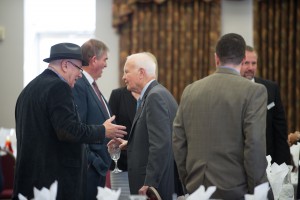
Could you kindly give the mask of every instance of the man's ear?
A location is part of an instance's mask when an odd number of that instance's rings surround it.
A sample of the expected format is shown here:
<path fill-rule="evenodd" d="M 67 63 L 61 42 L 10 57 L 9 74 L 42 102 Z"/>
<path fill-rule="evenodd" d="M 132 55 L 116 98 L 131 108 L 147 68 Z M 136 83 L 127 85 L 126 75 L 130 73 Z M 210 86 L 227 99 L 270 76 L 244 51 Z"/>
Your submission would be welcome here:
<path fill-rule="evenodd" d="M 242 60 L 241 64 L 242 66 L 245 62 L 246 58 L 245 56 Z"/>
<path fill-rule="evenodd" d="M 89 62 L 88 65 L 91 61 L 93 63 L 97 61 L 97 57 L 94 55 L 93 57 L 89 59 Z"/>
<path fill-rule="evenodd" d="M 214 55 L 215 59 L 215 63 L 216 67 L 220 66 L 220 60 L 216 53 Z"/>
<path fill-rule="evenodd" d="M 63 72 L 66 72 L 67 70 L 67 66 L 68 68 L 67 64 L 67 60 L 62 60 L 61 63 L 61 68 Z"/>
<path fill-rule="evenodd" d="M 138 72 L 140 78 L 144 77 L 146 72 L 144 68 L 140 68 L 139 67 Z"/>

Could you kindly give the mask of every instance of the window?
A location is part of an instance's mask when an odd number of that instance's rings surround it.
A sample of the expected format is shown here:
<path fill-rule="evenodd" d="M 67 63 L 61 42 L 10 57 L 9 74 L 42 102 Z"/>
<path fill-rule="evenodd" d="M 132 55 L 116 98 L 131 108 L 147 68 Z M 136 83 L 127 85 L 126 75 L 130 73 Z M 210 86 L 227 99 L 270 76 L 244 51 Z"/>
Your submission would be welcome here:
<path fill-rule="evenodd" d="M 96 14 L 96 4 L 95 0 L 25 0 L 25 25 L 24 66 L 24 86 L 26 86 L 30 81 L 47 68 L 47 63 L 43 62 L 43 59 L 49 57 L 51 46 L 57 43 L 64 42 L 71 42 L 80 45 L 80 46 L 87 40 L 94 37 L 95 32 Z"/>

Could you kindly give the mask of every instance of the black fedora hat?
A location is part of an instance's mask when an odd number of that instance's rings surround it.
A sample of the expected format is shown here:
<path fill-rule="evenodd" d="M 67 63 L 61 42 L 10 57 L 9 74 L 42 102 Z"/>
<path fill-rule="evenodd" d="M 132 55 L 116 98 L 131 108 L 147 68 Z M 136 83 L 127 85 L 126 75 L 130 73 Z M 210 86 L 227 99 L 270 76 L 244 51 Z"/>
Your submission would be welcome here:
<path fill-rule="evenodd" d="M 65 59 L 74 59 L 81 60 L 82 62 L 82 64 L 84 64 L 83 57 L 82 59 L 81 47 L 75 44 L 71 43 L 60 43 L 52 46 L 50 52 L 50 56 L 49 58 L 45 58 L 43 61 L 48 63 L 54 60 Z"/>

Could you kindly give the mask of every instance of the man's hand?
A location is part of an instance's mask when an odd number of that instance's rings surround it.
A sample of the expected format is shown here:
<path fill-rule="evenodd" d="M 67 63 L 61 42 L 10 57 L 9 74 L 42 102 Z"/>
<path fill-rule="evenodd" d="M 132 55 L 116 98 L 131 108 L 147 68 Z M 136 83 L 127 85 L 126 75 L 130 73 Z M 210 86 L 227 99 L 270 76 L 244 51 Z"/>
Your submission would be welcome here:
<path fill-rule="evenodd" d="M 297 143 L 299 141 L 300 137 L 300 132 L 298 131 L 293 132 L 295 133 L 290 133 L 288 136 L 288 140 L 289 146 L 293 146 L 292 145 Z"/>
<path fill-rule="evenodd" d="M 122 150 L 124 150 L 128 147 L 127 146 L 128 141 L 120 138 L 115 138 L 111 140 L 110 140 L 108 144 L 107 145 L 107 146 L 109 149 L 113 146 L 120 146 L 118 147 Z"/>
<path fill-rule="evenodd" d="M 146 195 L 147 189 L 148 191 L 149 186 L 144 186 L 146 185 L 142 186 L 139 190 L 139 195 Z"/>
<path fill-rule="evenodd" d="M 105 129 L 105 136 L 108 138 L 112 138 L 121 137 L 119 138 L 125 137 L 123 136 L 127 134 L 127 132 L 123 130 L 127 129 L 126 128 L 125 126 L 113 124 L 112 122 L 115 118 L 115 116 L 112 116 L 112 117 L 106 120 L 103 125 L 104 125 Z"/>

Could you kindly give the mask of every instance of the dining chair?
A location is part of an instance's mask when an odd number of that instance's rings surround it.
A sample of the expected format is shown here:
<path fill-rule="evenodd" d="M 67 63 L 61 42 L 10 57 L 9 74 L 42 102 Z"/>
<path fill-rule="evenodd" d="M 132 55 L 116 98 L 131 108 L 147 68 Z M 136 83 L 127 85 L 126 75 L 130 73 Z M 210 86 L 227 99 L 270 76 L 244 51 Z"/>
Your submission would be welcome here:
<path fill-rule="evenodd" d="M 0 198 L 1 200 L 6 199 L 10 199 L 12 198 L 13 190 L 14 172 L 16 160 L 14 155 L 9 151 L 5 149 L 1 148 L 0 147 L 1 157 L 0 155 L 0 160 L 3 178 L 3 189 L 1 193 L 0 194 Z"/>

